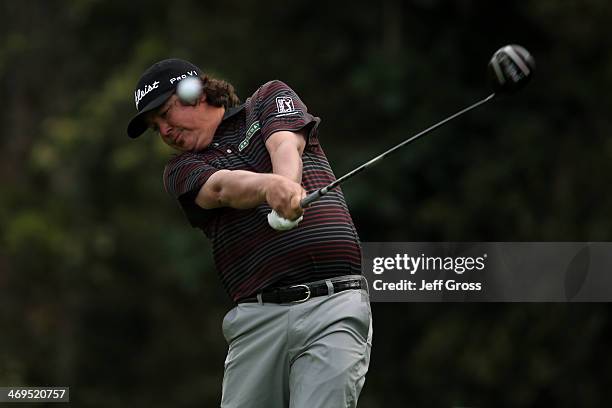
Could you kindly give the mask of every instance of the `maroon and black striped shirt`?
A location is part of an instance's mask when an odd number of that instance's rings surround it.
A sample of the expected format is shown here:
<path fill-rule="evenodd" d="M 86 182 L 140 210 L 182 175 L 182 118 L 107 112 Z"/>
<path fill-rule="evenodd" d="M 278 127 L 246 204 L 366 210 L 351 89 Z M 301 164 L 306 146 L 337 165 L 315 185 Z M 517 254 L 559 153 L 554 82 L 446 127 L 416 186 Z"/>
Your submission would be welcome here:
<path fill-rule="evenodd" d="M 241 106 L 227 110 L 211 144 L 203 151 L 182 153 L 169 161 L 164 172 L 164 184 L 167 191 L 178 200 L 192 226 L 199 228 L 211 239 L 217 272 L 229 296 L 235 301 L 251 296 L 264 288 L 296 284 L 349 274 L 361 274 L 361 253 L 358 236 L 341 191 L 338 187 L 306 209 L 303 220 L 298 227 L 289 231 L 275 231 L 267 224 L 267 216 L 271 209 L 266 203 L 251 209 L 240 210 L 226 207 L 206 210 L 195 204 L 196 194 L 212 174 L 221 169 L 242 170 L 263 173 L 272 172 L 272 166 L 265 142 L 270 135 L 281 130 L 296 131 L 306 128 L 308 133 L 307 143 L 302 156 L 303 166 L 302 184 L 307 192 L 312 192 L 336 180 L 318 140 L 318 127 L 320 119 L 311 115 L 294 91 L 281 81 L 272 81 L 263 85 Z"/>

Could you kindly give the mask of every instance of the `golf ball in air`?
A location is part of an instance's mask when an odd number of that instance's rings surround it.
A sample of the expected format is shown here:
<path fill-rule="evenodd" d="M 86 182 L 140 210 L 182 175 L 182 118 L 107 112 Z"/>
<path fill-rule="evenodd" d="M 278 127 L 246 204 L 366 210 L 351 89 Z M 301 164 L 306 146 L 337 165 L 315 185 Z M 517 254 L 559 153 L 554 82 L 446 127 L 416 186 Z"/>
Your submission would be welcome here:
<path fill-rule="evenodd" d="M 189 77 L 180 81 L 177 86 L 177 94 L 180 99 L 184 102 L 190 104 L 195 104 L 197 100 L 201 96 L 202 87 L 200 79 L 196 77 Z"/>

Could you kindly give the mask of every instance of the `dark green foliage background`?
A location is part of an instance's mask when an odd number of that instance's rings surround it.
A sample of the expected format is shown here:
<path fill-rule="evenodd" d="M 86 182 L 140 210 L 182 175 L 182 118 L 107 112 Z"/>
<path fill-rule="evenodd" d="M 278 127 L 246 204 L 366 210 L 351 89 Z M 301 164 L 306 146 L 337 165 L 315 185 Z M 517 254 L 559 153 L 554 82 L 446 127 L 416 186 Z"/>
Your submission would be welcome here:
<path fill-rule="evenodd" d="M 124 128 L 134 109 L 132 88 L 141 72 L 154 61 L 171 56 L 190 59 L 213 75 L 231 81 L 244 99 L 269 79 L 281 79 L 292 86 L 315 114 L 323 118 L 320 139 L 338 176 L 489 92 L 485 79 L 487 59 L 503 44 L 519 43 L 531 51 L 539 64 L 536 78 L 519 96 L 499 100 L 434 133 L 345 185 L 344 191 L 363 241 L 612 241 L 612 120 L 611 4 L 605 0 L 530 0 L 510 2 L 411 0 L 315 2 L 199 1 L 0 1 L 0 6 L 0 119 L 0 385 L 70 385 L 73 406 L 189 407 L 218 406 L 226 345 L 220 331 L 221 318 L 231 306 L 216 277 L 207 239 L 188 227 L 178 207 L 163 191 L 160 172 L 171 153 L 152 133 L 136 141 L 127 139 Z M 611 397 L 608 304 L 405 304 L 374 304 L 375 332 L 371 366 L 360 407 L 604 407 Z"/>

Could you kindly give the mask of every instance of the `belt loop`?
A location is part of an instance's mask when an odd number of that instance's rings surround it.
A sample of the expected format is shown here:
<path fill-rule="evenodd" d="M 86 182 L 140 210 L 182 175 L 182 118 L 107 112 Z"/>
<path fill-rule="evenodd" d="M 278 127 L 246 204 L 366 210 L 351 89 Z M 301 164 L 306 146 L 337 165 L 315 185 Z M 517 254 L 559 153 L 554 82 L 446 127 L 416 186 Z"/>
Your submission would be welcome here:
<path fill-rule="evenodd" d="M 257 292 L 257 300 L 259 305 L 263 305 L 262 294 L 260 291 L 258 294 Z"/>
<path fill-rule="evenodd" d="M 334 287 L 331 281 L 332 280 L 326 279 L 325 282 L 327 286 L 328 290 L 328 296 L 330 296 L 334 294 Z"/>
<path fill-rule="evenodd" d="M 364 289 L 369 296 L 369 285 L 367 280 L 365 276 L 362 275 L 359 280 L 365 283 L 365 288 L 361 288 Z"/>

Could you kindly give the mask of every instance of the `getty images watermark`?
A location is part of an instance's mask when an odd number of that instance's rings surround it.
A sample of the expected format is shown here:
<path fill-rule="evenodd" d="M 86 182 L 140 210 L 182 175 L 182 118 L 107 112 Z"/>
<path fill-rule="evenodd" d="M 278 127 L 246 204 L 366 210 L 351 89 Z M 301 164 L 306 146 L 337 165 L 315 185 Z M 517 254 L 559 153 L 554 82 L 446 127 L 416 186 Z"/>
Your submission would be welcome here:
<path fill-rule="evenodd" d="M 441 301 L 464 302 L 562 302 L 568 301 L 591 302 L 612 301 L 612 243 L 606 242 L 587 243 L 583 242 L 527 242 L 431 243 L 415 242 L 393 243 L 366 242 L 362 244 L 363 253 L 362 266 L 364 275 L 369 282 L 371 302 L 437 302 Z"/>

